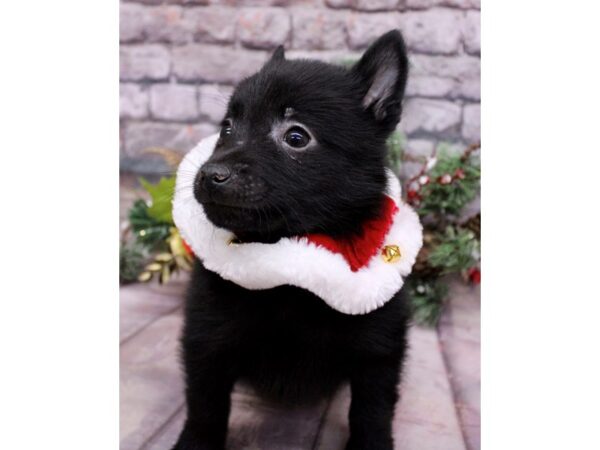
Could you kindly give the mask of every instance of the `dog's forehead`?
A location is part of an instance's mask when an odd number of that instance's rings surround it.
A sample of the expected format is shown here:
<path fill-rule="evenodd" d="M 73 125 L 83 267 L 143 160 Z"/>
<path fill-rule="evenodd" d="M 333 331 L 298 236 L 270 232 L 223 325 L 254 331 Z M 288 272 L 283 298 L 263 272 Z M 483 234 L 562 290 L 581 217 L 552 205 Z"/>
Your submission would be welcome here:
<path fill-rule="evenodd" d="M 230 112 L 234 114 L 242 112 L 243 117 L 250 113 L 253 117 L 257 113 L 264 117 L 275 115 L 291 115 L 297 112 L 309 112 L 316 109 L 322 111 L 324 102 L 333 95 L 338 98 L 347 94 L 348 90 L 340 90 L 339 87 L 347 84 L 348 74 L 340 68 L 325 64 L 305 61 L 290 61 L 273 68 L 267 67 L 241 82 L 233 93 L 230 104 Z"/>
<path fill-rule="evenodd" d="M 251 79 L 246 82 L 240 84 L 236 89 L 232 97 L 232 108 L 234 113 L 238 110 L 242 110 L 246 111 L 251 110 L 262 111 L 264 114 L 274 110 L 279 110 L 293 97 L 289 95 L 289 84 L 280 79 L 260 79 Z"/>

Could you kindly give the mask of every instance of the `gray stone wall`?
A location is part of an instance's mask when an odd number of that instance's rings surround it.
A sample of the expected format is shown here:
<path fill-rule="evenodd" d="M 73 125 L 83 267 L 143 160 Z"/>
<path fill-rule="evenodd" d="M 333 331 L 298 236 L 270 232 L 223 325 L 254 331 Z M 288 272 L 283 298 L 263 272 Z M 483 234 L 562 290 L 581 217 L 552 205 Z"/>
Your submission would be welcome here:
<path fill-rule="evenodd" d="M 358 58 L 363 50 L 379 35 L 393 28 L 402 29 L 410 52 L 411 72 L 407 89 L 403 119 L 399 127 L 408 137 L 407 152 L 415 156 L 429 154 L 436 143 L 443 141 L 465 144 L 480 140 L 480 0 L 186 0 L 137 0 L 120 3 L 120 90 L 121 168 L 138 172 L 156 172 L 162 169 L 160 161 L 144 153 L 144 149 L 155 146 L 167 147 L 183 152 L 189 150 L 199 139 L 216 131 L 230 93 L 237 82 L 257 70 L 278 44 L 285 45 L 287 58 L 308 57 L 336 62 Z"/>

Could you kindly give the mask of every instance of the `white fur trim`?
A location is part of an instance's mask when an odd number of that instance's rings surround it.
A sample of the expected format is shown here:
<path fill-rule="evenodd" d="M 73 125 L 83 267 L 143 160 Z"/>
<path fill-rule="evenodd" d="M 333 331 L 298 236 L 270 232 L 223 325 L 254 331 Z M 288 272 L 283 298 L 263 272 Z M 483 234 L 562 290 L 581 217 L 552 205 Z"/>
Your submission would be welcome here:
<path fill-rule="evenodd" d="M 384 245 L 397 245 L 401 252 L 401 259 L 394 263 L 386 263 L 379 254 L 374 256 L 367 266 L 353 272 L 343 256 L 311 243 L 305 238 L 284 238 L 273 244 L 251 243 L 227 245 L 234 236 L 230 231 L 217 227 L 208 220 L 201 205 L 195 199 L 193 193 L 194 178 L 199 168 L 212 154 L 218 135 L 214 135 L 203 140 L 185 156 L 178 169 L 173 209 L 174 220 L 183 237 L 207 269 L 245 288 L 254 290 L 267 289 L 283 285 L 293 285 L 312 292 L 336 310 L 346 314 L 365 314 L 385 304 L 403 286 L 403 278 L 409 274 L 422 244 L 422 228 L 417 214 L 401 200 L 401 189 L 399 181 L 392 172 L 388 170 L 388 186 L 387 193 L 399 206 L 391 227 L 384 241 Z"/>

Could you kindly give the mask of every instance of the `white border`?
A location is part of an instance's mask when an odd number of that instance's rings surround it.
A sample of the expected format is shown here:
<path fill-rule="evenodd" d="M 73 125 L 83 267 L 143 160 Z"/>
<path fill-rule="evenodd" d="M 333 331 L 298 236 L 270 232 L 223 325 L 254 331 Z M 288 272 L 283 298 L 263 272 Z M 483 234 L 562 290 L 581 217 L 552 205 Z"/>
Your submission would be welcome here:
<path fill-rule="evenodd" d="M 0 340 L 2 359 L 0 390 L 0 449 L 69 449 L 105 450 L 118 448 L 119 379 L 118 364 L 119 339 L 118 246 L 118 147 L 118 2 L 33 1 L 12 1 L 3 3 L 0 36 L 3 63 L 0 73 L 0 113 L 2 152 L 0 184 L 2 199 L 0 278 Z"/>
<path fill-rule="evenodd" d="M 599 449 L 598 408 L 600 404 L 600 362 L 598 347 L 600 340 L 600 297 L 598 285 L 600 216 L 598 212 L 600 157 L 597 108 L 600 103 L 600 67 L 596 57 L 598 53 L 600 8 L 597 2 L 526 2 L 512 0 L 500 2 L 483 2 L 482 143 L 483 174 L 482 313 L 483 363 L 482 380 L 482 448 L 486 450 L 555 449 Z"/>

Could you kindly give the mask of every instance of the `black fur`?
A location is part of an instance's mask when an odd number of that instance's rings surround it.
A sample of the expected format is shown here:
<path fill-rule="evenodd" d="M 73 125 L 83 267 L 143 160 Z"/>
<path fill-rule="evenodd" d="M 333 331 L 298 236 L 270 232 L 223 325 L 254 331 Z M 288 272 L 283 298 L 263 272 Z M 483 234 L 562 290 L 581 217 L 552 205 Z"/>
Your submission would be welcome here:
<path fill-rule="evenodd" d="M 243 241 L 275 242 L 282 237 L 321 232 L 344 240 L 359 232 L 362 222 L 379 214 L 385 183 L 386 139 L 399 121 L 407 71 L 407 61 L 402 37 L 396 30 L 383 35 L 351 69 L 309 60 L 288 61 L 281 47 L 258 73 L 240 83 L 230 100 L 221 135 L 214 154 L 198 173 L 194 191 L 212 223 L 233 231 Z M 351 316 L 336 312 L 310 292 L 289 285 L 262 291 L 248 291 L 217 276 L 197 262 L 188 293 L 182 346 L 187 385 L 188 417 L 175 449 L 222 449 L 225 443 L 232 385 L 239 379 L 247 380 L 261 394 L 288 404 L 315 401 L 333 392 L 342 381 L 350 380 L 352 394 L 349 449 L 392 449 L 391 425 L 402 361 L 405 353 L 408 310 L 400 292 L 381 308 L 365 315 Z M 283 141 L 292 126 L 299 126 L 311 140 L 303 150 L 292 147 Z"/>

